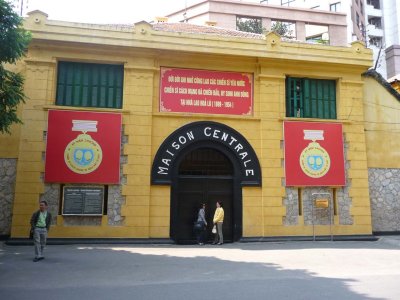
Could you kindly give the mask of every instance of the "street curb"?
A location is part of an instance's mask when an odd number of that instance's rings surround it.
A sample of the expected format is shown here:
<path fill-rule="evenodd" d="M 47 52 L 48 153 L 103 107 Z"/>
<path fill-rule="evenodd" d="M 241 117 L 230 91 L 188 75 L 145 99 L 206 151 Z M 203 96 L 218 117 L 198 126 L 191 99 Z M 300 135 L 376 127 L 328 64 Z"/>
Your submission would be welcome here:
<path fill-rule="evenodd" d="M 259 242 L 279 242 L 302 241 L 314 241 L 314 240 L 313 236 L 279 236 L 277 237 L 258 237 L 240 238 L 240 242 L 244 243 Z M 333 236 L 333 241 L 377 241 L 380 239 L 373 235 L 341 235 L 337 236 Z M 331 235 L 327 236 L 316 236 L 315 241 L 331 241 Z"/>
<path fill-rule="evenodd" d="M 173 240 L 165 238 L 156 239 L 114 238 L 47 238 L 47 245 L 62 245 L 85 244 L 126 244 L 147 245 L 151 244 L 160 245 L 172 245 L 177 244 Z M 269 242 L 287 242 L 310 241 L 314 241 L 313 236 L 280 236 L 278 237 L 256 237 L 242 238 L 237 242 L 242 243 Z M 371 235 L 358 235 L 354 236 L 333 236 L 333 241 L 379 241 L 378 237 Z M 29 246 L 33 245 L 33 240 L 26 238 L 10 238 L 5 241 L 5 245 L 16 246 Z M 316 236 L 315 241 L 331 241 L 331 236 Z"/>
<path fill-rule="evenodd" d="M 138 239 L 116 238 L 48 238 L 46 245 L 62 245 L 85 244 L 165 244 L 175 244 L 174 240 L 168 239 Z M 5 241 L 5 245 L 16 246 L 29 246 L 33 245 L 33 240 L 26 238 L 10 238 Z"/>

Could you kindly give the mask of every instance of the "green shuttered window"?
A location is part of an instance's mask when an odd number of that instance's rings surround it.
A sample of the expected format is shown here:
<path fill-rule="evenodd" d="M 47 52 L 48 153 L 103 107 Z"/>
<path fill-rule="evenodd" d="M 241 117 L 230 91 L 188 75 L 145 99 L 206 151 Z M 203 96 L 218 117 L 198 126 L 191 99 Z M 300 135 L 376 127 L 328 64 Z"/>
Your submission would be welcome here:
<path fill-rule="evenodd" d="M 115 108 L 122 108 L 123 82 L 123 74 L 124 70 L 123 65 L 95 64 L 91 63 L 64 62 L 58 62 L 57 90 L 56 97 L 56 105 L 86 107 Z"/>
<path fill-rule="evenodd" d="M 286 77 L 286 116 L 289 117 L 315 118 L 328 119 L 336 119 L 336 82 L 333 80 L 326 80 L 303 78 Z"/>

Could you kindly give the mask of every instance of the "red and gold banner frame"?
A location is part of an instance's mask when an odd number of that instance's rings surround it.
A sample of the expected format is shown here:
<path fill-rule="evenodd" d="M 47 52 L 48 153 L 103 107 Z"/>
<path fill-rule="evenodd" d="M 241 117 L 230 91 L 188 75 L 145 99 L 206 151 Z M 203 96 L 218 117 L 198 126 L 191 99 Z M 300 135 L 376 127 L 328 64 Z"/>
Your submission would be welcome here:
<path fill-rule="evenodd" d="M 196 113 L 214 114 L 235 115 L 253 115 L 253 74 L 247 73 L 216 71 L 189 69 L 170 68 L 162 67 L 160 71 L 160 112 L 167 112 Z"/>
<path fill-rule="evenodd" d="M 121 114 L 115 113 L 106 113 L 56 110 L 49 110 L 48 115 L 48 127 L 45 166 L 45 182 L 72 183 L 118 184 L 120 177 L 120 162 L 121 128 L 122 119 Z"/>
<path fill-rule="evenodd" d="M 308 122 L 286 121 L 283 123 L 284 131 L 284 146 L 286 186 L 346 186 L 345 173 L 344 146 L 343 139 L 342 124 L 336 123 Z"/>

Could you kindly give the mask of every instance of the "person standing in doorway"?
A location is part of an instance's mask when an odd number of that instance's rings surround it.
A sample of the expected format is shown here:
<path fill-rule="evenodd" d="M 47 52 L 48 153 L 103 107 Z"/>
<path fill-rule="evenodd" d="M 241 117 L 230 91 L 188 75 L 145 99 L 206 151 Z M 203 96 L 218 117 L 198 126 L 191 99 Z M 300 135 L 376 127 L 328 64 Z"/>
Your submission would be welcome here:
<path fill-rule="evenodd" d="M 222 228 L 224 217 L 224 212 L 221 201 L 217 201 L 216 204 L 216 208 L 213 220 L 214 226 L 216 226 L 217 231 L 215 235 L 215 238 L 213 244 L 223 245 L 223 233 Z"/>
<path fill-rule="evenodd" d="M 47 236 L 50 228 L 51 222 L 51 214 L 47 211 L 48 207 L 48 203 L 46 201 L 42 200 L 39 205 L 39 210 L 34 213 L 33 214 L 30 222 L 31 226 L 31 230 L 33 230 L 33 234 L 35 254 L 34 262 L 44 259 L 43 252 L 46 245 Z"/>
<path fill-rule="evenodd" d="M 205 209 L 206 205 L 203 203 L 202 205 L 201 203 L 198 213 L 197 222 L 198 228 L 196 233 L 197 243 L 200 245 L 204 245 L 205 241 L 205 231 L 207 224 L 205 217 Z"/>

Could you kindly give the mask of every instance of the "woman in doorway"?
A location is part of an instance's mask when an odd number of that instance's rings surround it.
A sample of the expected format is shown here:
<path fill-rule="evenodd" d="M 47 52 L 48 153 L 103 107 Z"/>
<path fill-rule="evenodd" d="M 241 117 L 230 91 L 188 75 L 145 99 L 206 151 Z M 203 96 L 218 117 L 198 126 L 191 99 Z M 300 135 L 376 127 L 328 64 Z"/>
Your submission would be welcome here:
<path fill-rule="evenodd" d="M 200 245 L 204 245 L 205 239 L 205 231 L 207 224 L 206 220 L 205 219 L 205 207 L 206 205 L 204 203 L 200 205 L 200 206 L 197 219 L 197 223 L 198 227 L 196 233 L 197 243 Z"/>
<path fill-rule="evenodd" d="M 214 242 L 211 244 L 215 244 L 222 245 L 223 243 L 223 233 L 222 228 L 224 217 L 224 212 L 221 201 L 217 201 L 216 204 L 216 208 L 213 220 L 214 226 L 216 226 L 216 231 L 217 231 L 215 235 Z"/>

